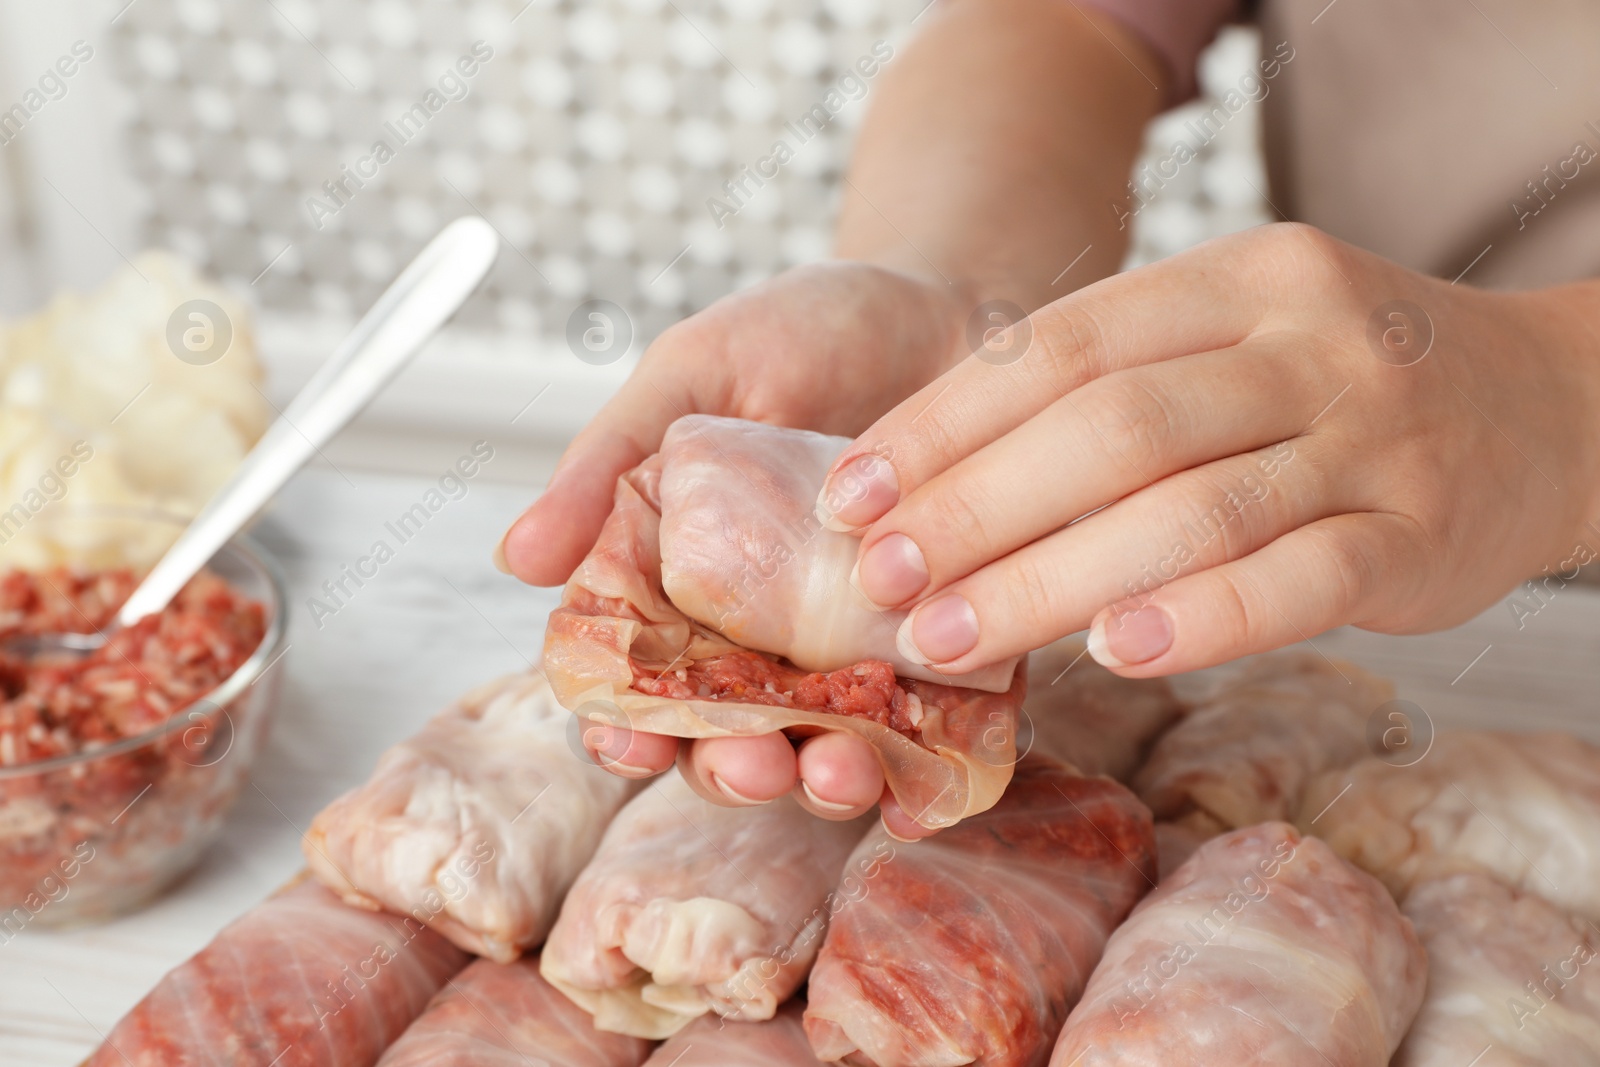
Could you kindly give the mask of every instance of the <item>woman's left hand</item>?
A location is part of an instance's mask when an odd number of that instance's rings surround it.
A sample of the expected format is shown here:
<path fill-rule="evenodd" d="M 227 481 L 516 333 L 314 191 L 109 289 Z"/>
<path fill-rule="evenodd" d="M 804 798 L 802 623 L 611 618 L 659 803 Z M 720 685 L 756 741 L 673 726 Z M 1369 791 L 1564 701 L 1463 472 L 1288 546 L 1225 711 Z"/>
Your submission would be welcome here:
<path fill-rule="evenodd" d="M 1137 678 L 1195 669 L 1299 641 L 1345 623 L 1392 634 L 1444 628 L 1470 617 L 1543 568 L 1568 576 L 1600 551 L 1595 502 L 1600 466 L 1600 303 L 1594 283 L 1519 295 L 1485 292 L 1419 275 L 1302 225 L 1282 224 L 1237 234 L 1085 288 L 1048 306 L 886 414 L 839 457 L 832 478 L 852 464 L 875 485 L 832 518 L 836 528 L 862 530 L 859 587 L 882 607 L 916 607 L 901 631 L 902 650 L 949 672 L 967 672 L 1088 627 L 1093 657 L 1119 673 Z"/>

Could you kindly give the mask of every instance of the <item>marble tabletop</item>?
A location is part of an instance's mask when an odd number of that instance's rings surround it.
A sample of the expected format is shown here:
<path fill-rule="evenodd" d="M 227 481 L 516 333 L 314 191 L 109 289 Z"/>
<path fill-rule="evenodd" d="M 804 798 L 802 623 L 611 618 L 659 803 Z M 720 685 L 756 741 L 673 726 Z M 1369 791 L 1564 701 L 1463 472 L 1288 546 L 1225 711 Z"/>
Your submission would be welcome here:
<path fill-rule="evenodd" d="M 299 837 L 315 813 L 334 796 L 365 778 L 382 749 L 412 732 L 453 697 L 475 683 L 528 666 L 536 657 L 555 593 L 527 588 L 493 570 L 488 553 L 495 540 L 530 496 L 528 489 L 489 481 L 492 465 L 456 500 L 449 500 L 335 613 L 313 612 L 307 600 L 386 533 L 385 525 L 423 499 L 433 480 L 345 469 L 308 469 L 287 488 L 255 535 L 283 564 L 291 585 L 290 651 L 276 669 L 287 671 L 282 699 L 270 740 L 227 827 L 195 872 L 149 908 L 99 927 L 58 931 L 30 928 L 0 948 L 0 1063 L 17 1067 L 65 1067 L 78 1062 L 163 973 L 203 946 L 219 928 L 300 869 Z M 1600 739 L 1600 592 L 1572 585 L 1546 596 L 1535 613 L 1498 604 L 1462 627 L 1441 634 L 1398 638 L 1344 630 L 1315 639 L 1315 648 L 1387 675 L 1439 725 L 1557 728 Z"/>

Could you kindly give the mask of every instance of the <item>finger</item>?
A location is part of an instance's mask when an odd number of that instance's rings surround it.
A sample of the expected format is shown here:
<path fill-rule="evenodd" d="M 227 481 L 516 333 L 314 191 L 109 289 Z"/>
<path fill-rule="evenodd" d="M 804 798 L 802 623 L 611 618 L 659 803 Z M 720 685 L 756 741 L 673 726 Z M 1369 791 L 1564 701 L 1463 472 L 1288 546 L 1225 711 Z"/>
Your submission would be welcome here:
<path fill-rule="evenodd" d="M 1100 608 L 1135 594 L 1147 595 L 1178 577 L 1245 556 L 1295 528 L 1361 506 L 1348 479 L 1331 478 L 1329 470 L 1337 461 L 1338 447 L 1316 438 L 1301 438 L 1259 452 L 1232 457 L 1173 475 L 1060 531 L 1016 551 L 941 590 L 916 606 L 901 627 L 900 651 L 909 658 L 931 661 L 938 670 L 959 674 L 1019 654 L 1086 627 Z"/>
<path fill-rule="evenodd" d="M 582 737 L 584 747 L 598 765 L 622 777 L 643 778 L 660 773 L 671 767 L 677 755 L 679 742 L 677 738 L 635 731 L 602 723 L 584 726 Z"/>
<path fill-rule="evenodd" d="M 895 840 L 910 843 L 932 836 L 939 831 L 919 825 L 901 806 L 886 786 L 879 803 L 880 817 L 886 831 Z"/>
<path fill-rule="evenodd" d="M 544 492 L 508 529 L 494 552 L 495 566 L 534 586 L 561 586 L 593 546 L 611 509 L 617 478 L 657 451 L 667 427 L 680 416 L 698 411 L 695 388 L 709 388 L 704 380 L 691 384 L 689 376 L 660 373 L 655 368 L 669 357 L 661 353 L 680 343 L 665 334 L 647 352 L 637 368 L 567 448 Z"/>
<path fill-rule="evenodd" d="M 1031 342 L 1011 341 L 1022 354 L 999 366 L 978 353 L 917 392 L 873 425 L 836 459 L 817 501 L 831 529 L 856 530 L 880 518 L 894 503 L 960 459 L 986 445 L 1088 381 L 1117 370 L 1239 344 L 1258 324 L 1263 305 L 1254 287 L 1242 287 L 1231 266 L 1239 257 L 1241 239 L 1225 238 L 1098 282 L 1044 307 L 1011 329 L 1031 331 Z"/>
<path fill-rule="evenodd" d="M 569 448 L 543 493 L 508 528 L 494 552 L 495 567 L 537 587 L 562 585 L 592 547 L 611 508 L 616 480 L 622 473 L 641 462 L 647 453 L 631 440 L 620 436 L 576 442 Z"/>
<path fill-rule="evenodd" d="M 1084 385 L 1012 431 L 924 483 L 871 527 L 863 540 L 858 575 L 861 590 L 881 607 L 897 606 L 940 587 L 1100 507 L 1183 470 L 1291 438 L 1301 431 L 1325 398 L 1305 371 L 1303 355 L 1286 351 L 1280 340 L 1262 336 L 1232 348 L 1119 371 Z"/>
<path fill-rule="evenodd" d="M 1419 550 L 1414 525 L 1389 513 L 1352 513 L 1327 518 L 1290 533 L 1246 557 L 1173 582 L 1149 598 L 1119 602 L 1099 612 L 1090 631 L 1089 647 L 1096 660 L 1125 677 L 1148 677 L 1198 669 L 1310 639 L 1334 627 L 1385 614 L 1414 601 L 1420 593 L 1417 576 L 1427 573 L 1418 563 Z"/>
<path fill-rule="evenodd" d="M 829 732 L 808 739 L 799 746 L 797 758 L 799 780 L 795 792 L 796 800 L 815 815 L 831 820 L 848 820 L 863 814 L 875 804 L 884 790 L 884 774 L 872 747 L 856 735 L 843 732 Z"/>
<path fill-rule="evenodd" d="M 796 756 L 790 740 L 781 732 L 751 737 L 729 737 L 702 739 L 687 746 L 687 753 L 679 758 L 679 766 L 691 788 L 705 799 L 726 806 L 751 806 L 765 803 L 790 792 L 796 783 Z"/>

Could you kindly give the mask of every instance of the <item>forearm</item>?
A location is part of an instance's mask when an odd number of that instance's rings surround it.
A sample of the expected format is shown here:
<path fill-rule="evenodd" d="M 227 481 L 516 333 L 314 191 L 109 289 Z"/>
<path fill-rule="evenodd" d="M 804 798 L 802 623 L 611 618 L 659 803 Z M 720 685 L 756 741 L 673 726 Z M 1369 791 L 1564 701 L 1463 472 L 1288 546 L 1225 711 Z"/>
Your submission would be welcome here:
<path fill-rule="evenodd" d="M 1575 539 L 1588 547 L 1596 544 L 1595 535 L 1600 526 L 1600 339 L 1600 278 L 1594 278 L 1522 295 L 1532 300 L 1531 317 L 1536 322 L 1547 324 L 1554 329 L 1567 359 L 1575 365 L 1571 378 L 1586 397 L 1583 407 L 1591 415 L 1586 424 L 1574 427 L 1570 440 L 1583 456 L 1580 469 L 1587 471 L 1580 484 L 1568 487 L 1579 506 Z M 1547 392 L 1570 389 L 1571 385 L 1559 380 L 1543 386 Z"/>
<path fill-rule="evenodd" d="M 835 247 L 840 256 L 874 262 L 964 290 L 967 299 L 1005 298 L 1031 310 L 1118 269 L 1129 234 L 1110 207 L 1122 198 L 1144 125 L 1159 107 L 1166 71 L 1142 43 L 1114 22 L 1063 0 L 945 0 L 926 12 L 920 34 L 887 65 L 860 136 L 843 194 Z"/>

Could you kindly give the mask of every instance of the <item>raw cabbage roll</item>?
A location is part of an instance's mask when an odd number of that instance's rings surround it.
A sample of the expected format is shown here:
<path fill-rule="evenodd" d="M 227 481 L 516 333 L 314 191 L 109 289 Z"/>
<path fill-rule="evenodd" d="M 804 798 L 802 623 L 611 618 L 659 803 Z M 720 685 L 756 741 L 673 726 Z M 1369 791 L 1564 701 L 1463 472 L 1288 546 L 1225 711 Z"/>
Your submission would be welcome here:
<path fill-rule="evenodd" d="M 618 479 L 613 510 L 594 548 L 572 576 L 546 630 L 545 663 L 559 700 L 587 719 L 680 738 L 852 730 L 875 747 L 896 800 L 920 824 L 934 829 L 991 806 L 1003 790 L 1015 760 L 1015 723 L 1024 683 L 1015 662 L 971 676 L 945 678 L 900 658 L 892 640 L 899 615 L 870 607 L 849 581 L 858 540 L 822 528 L 811 511 L 826 468 L 845 440 L 729 419 L 687 415 L 669 429 L 660 452 Z"/>
<path fill-rule="evenodd" d="M 1309 780 L 1324 769 L 1345 766 L 1367 755 L 1366 730 L 1368 719 L 1393 693 L 1391 685 L 1348 663 L 1333 664 L 1314 652 L 1292 651 L 1261 656 L 1231 669 L 1212 693 L 1155 743 L 1148 761 L 1135 778 L 1135 790 L 1159 819 L 1177 822 L 1208 835 L 1272 820 L 1292 820 L 1298 812 L 1300 796 Z"/>
<path fill-rule="evenodd" d="M 1345 857 L 1380 878 L 1402 900 L 1417 882 L 1463 871 L 1481 870 L 1512 886 L 1544 897 L 1570 913 L 1600 920 L 1600 748 L 1572 737 L 1554 733 L 1440 732 L 1425 757 L 1410 766 L 1392 766 L 1375 757 L 1318 779 L 1307 794 L 1302 820 L 1316 819 L 1315 831 Z"/>
<path fill-rule="evenodd" d="M 1515 890 L 1482 874 L 1462 874 L 1417 885 L 1404 906 L 1427 950 L 1429 965 L 1428 990 L 1420 1011 L 1392 1064 L 1396 1067 L 1595 1067 L 1600 1064 L 1600 935 L 1590 923 L 1571 917 L 1537 896 Z"/>
<path fill-rule="evenodd" d="M 1165 679 L 1124 679 L 1088 658 L 1083 640 L 1069 637 L 1029 654 L 1027 670 L 1027 695 L 1023 705 L 1025 719 L 1019 744 L 1032 750 L 1065 761 L 1087 775 L 1106 775 L 1126 782 L 1142 763 L 1153 741 L 1183 713 L 1184 708 Z"/>
<path fill-rule="evenodd" d="M 379 1061 L 379 1067 L 637 1067 L 650 1055 L 651 1043 L 640 1039 L 596 1030 L 589 1015 L 553 988 L 538 973 L 538 960 L 530 957 L 508 965 L 480 959 L 458 974 Z"/>
<path fill-rule="evenodd" d="M 447 980 L 467 963 L 467 955 L 413 919 L 349 907 L 321 885 L 307 878 L 266 900 L 220 931 L 209 945 L 169 973 L 120 1021 L 84 1067 L 371 1067 Z"/>
<path fill-rule="evenodd" d="M 659 1046 L 645 1067 L 821 1067 L 806 1038 L 801 1021 L 803 1002 L 789 1001 L 772 1020 L 750 1023 L 702 1017 Z"/>
<path fill-rule="evenodd" d="M 934 837 L 909 845 L 893 842 L 879 826 L 858 847 L 849 867 L 860 879 L 834 917 L 807 990 L 806 1030 L 820 1059 L 881 1067 L 977 1064 L 1012 1067 L 1042 1064 L 1112 932 L 1156 879 L 1151 815 L 1126 788 L 1105 777 L 1086 777 L 1053 760 L 1031 756 L 1022 761 L 1006 794 L 997 806 Z"/>
<path fill-rule="evenodd" d="M 830 672 L 870 658 L 887 661 L 900 676 L 998 692 L 1009 690 L 1017 659 L 951 678 L 900 655 L 895 634 L 906 613 L 880 611 L 849 582 L 861 541 L 857 537 L 824 529 L 813 508 L 827 470 L 851 439 L 723 417 L 690 415 L 669 427 L 662 444 L 660 547 L 662 585 L 669 599 L 685 614 L 741 646 L 785 658 L 805 671 Z"/>
<path fill-rule="evenodd" d="M 1050 1061 L 1052 1067 L 1236 1067 L 1248 1063 L 1282 1067 L 1384 1067 L 1399 1044 L 1421 1001 L 1426 979 L 1424 953 L 1410 924 L 1376 880 L 1344 862 L 1328 846 L 1281 823 L 1268 823 L 1213 838 L 1158 886 L 1111 937 L 1100 965 L 1068 1021 Z"/>
<path fill-rule="evenodd" d="M 351 904 L 411 915 L 471 952 L 505 962 L 544 939 L 568 888 L 595 850 L 610 819 L 640 786 L 607 772 L 576 754 L 567 738 L 574 724 L 539 673 L 510 675 L 473 690 L 381 758 L 369 782 L 341 796 L 317 816 L 302 844 L 305 857 L 317 877 Z"/>
<path fill-rule="evenodd" d="M 753 808 L 728 808 L 701 799 L 672 769 L 622 809 L 606 833 L 597 854 L 571 890 L 542 953 L 542 973 L 554 985 L 593 1014 L 597 1028 L 662 1039 L 707 1012 L 734 1019 L 765 1020 L 801 985 L 814 959 L 829 917 L 829 896 L 869 821 L 832 822 L 811 816 L 788 796 Z"/>

